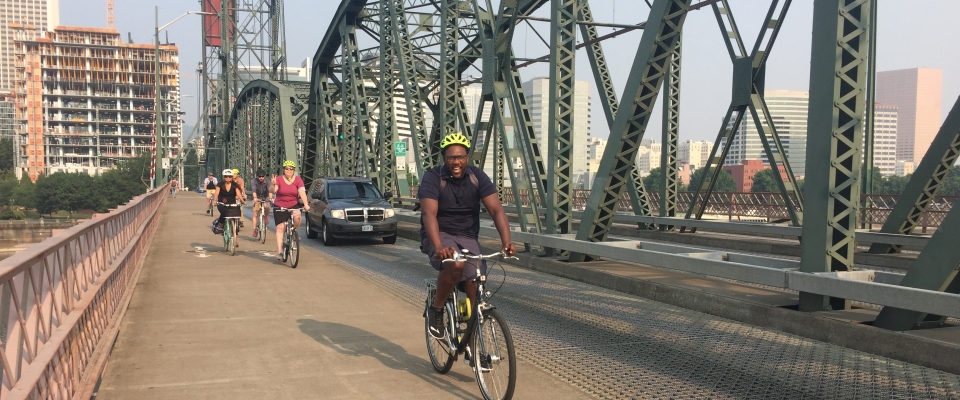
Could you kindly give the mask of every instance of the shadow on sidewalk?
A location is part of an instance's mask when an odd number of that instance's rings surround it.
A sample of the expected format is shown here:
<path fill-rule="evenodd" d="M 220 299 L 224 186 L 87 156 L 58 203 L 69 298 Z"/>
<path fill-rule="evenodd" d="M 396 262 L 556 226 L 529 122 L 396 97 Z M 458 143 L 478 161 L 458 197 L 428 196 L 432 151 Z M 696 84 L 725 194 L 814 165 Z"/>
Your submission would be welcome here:
<path fill-rule="evenodd" d="M 409 354 L 404 348 L 372 333 L 361 329 L 333 322 L 323 322 L 311 319 L 298 319 L 300 331 L 318 342 L 344 355 L 360 357 L 366 356 L 375 358 L 385 366 L 395 370 L 405 371 L 436 387 L 461 399 L 474 399 L 479 397 L 479 388 L 475 393 L 464 390 L 450 383 L 434 370 L 428 361 Z M 445 375 L 460 382 L 473 382 L 474 378 L 455 372 L 449 372 Z"/>

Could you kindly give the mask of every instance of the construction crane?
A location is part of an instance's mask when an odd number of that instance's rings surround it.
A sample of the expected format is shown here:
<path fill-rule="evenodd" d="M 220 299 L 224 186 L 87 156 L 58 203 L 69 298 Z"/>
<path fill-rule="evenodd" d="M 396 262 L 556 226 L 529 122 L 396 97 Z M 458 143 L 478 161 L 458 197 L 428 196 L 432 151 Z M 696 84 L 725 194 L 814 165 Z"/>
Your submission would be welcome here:
<path fill-rule="evenodd" d="M 114 18 L 114 0 L 106 0 L 106 9 L 107 27 L 111 29 L 115 29 Z"/>

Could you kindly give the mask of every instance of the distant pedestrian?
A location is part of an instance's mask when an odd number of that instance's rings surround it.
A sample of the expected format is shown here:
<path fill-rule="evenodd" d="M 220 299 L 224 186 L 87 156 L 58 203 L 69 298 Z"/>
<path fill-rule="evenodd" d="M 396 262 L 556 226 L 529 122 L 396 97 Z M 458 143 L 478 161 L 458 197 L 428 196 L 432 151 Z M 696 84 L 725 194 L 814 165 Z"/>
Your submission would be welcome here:
<path fill-rule="evenodd" d="M 176 195 L 178 187 L 178 181 L 174 178 L 172 178 L 170 184 L 170 189 L 172 197 L 176 198 Z"/>

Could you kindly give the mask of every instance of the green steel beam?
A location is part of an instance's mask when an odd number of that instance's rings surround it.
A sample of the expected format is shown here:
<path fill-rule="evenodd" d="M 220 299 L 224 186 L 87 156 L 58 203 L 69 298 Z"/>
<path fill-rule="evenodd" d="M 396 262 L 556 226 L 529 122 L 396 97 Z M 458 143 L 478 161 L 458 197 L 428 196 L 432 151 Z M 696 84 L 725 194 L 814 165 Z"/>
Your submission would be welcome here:
<path fill-rule="evenodd" d="M 392 4 L 390 0 L 380 0 L 379 16 L 380 20 L 380 75 L 379 120 L 377 126 L 377 130 L 380 187 L 381 191 L 397 193 L 397 162 L 394 150 L 394 144 L 398 139 L 397 123 L 394 107 L 394 90 L 396 82 L 393 68 L 395 57 L 394 37 L 392 31 L 395 24 L 392 20 L 391 13 Z"/>
<path fill-rule="evenodd" d="M 341 164 L 342 156 L 339 136 L 342 125 L 336 123 L 333 110 L 334 102 L 328 77 L 335 75 L 331 71 L 325 70 L 319 75 L 319 90 L 318 97 L 320 101 L 319 106 L 322 118 L 320 122 L 321 130 L 325 144 L 325 154 L 326 158 L 322 160 L 327 175 L 336 177 L 343 176 L 342 163 Z"/>
<path fill-rule="evenodd" d="M 600 103 L 605 116 L 608 128 L 612 127 L 619 105 L 615 88 L 610 75 L 609 70 L 598 34 L 595 26 L 590 24 L 580 24 L 581 36 L 585 42 L 589 42 L 587 53 L 591 68 L 600 93 Z M 641 216 L 651 216 L 651 208 L 648 195 L 644 187 L 642 178 L 635 164 L 630 174 L 632 179 L 628 181 L 628 189 L 634 214 Z M 580 22 L 593 22 L 592 14 L 588 1 L 580 1 Z M 640 229 L 652 229 L 654 225 L 642 223 L 637 223 Z"/>
<path fill-rule="evenodd" d="M 522 151 L 525 156 L 523 160 L 529 179 L 520 180 L 528 185 L 532 182 L 536 184 L 535 189 L 530 191 L 531 205 L 543 205 L 547 197 L 547 175 L 546 164 L 543 158 L 533 125 L 529 108 L 526 101 L 521 79 L 518 71 L 514 69 L 513 55 L 510 51 L 509 58 L 500 60 L 501 65 L 498 70 L 502 77 L 509 95 L 513 120 L 516 136 L 519 140 Z"/>
<path fill-rule="evenodd" d="M 551 171 L 547 185 L 546 232 L 552 234 L 564 234 L 572 232 L 572 167 L 575 94 L 576 25 L 579 9 L 577 0 L 553 0 L 551 10 L 550 58 L 548 117 L 549 124 L 547 133 L 548 159 Z M 547 249 L 548 255 L 558 255 L 551 249 Z"/>
<path fill-rule="evenodd" d="M 356 26 L 342 19 L 341 23 L 342 49 L 342 76 L 341 80 L 343 91 L 341 104 L 342 114 L 342 138 L 340 142 L 342 157 L 340 161 L 342 173 L 346 176 L 357 176 L 360 156 L 358 146 L 361 122 L 360 117 L 361 113 L 360 94 L 364 84 L 356 39 Z M 366 104 L 365 99 L 362 105 L 365 109 Z"/>
<path fill-rule="evenodd" d="M 678 39 L 673 50 L 663 89 L 664 93 L 663 118 L 661 164 L 661 192 L 659 213 L 661 217 L 676 217 L 677 197 L 680 183 L 678 167 L 679 131 L 680 83 L 682 34 Z M 660 230 L 665 231 L 673 230 L 673 226 L 667 225 L 659 225 Z"/>
<path fill-rule="evenodd" d="M 916 169 L 894 208 L 881 229 L 881 233 L 899 234 L 908 235 L 913 233 L 915 227 L 919 225 L 921 218 L 943 184 L 946 177 L 960 155 L 960 98 L 958 98 L 922 160 Z M 876 254 L 899 252 L 901 246 L 874 243 L 869 251 Z M 960 204 L 955 204 L 954 208 L 960 208 Z M 931 248 L 929 243 L 925 248 Z M 944 227 L 945 222 L 939 226 Z"/>
<path fill-rule="evenodd" d="M 960 268 L 960 252 L 957 248 L 957 237 L 960 237 L 960 206 L 954 206 L 930 239 L 912 267 L 906 274 L 900 284 L 900 286 L 960 294 L 960 280 L 956 279 Z M 939 326 L 945 318 L 919 312 L 889 307 L 883 308 L 874 323 L 875 327 L 899 331 L 903 331 L 913 329 L 924 322 L 929 322 Z"/>
<path fill-rule="evenodd" d="M 460 72 L 458 68 L 458 43 L 459 37 L 458 20 L 460 16 L 459 0 L 441 0 L 441 41 L 439 75 L 439 113 L 435 114 L 435 127 L 431 142 L 431 161 L 440 162 L 440 155 L 439 143 L 446 134 L 458 131 L 461 114 L 458 100 L 460 96 Z"/>
<path fill-rule="evenodd" d="M 391 19 L 394 23 L 391 32 L 394 36 L 393 41 L 398 61 L 398 70 L 403 89 L 404 99 L 407 109 L 408 121 L 411 131 L 413 150 L 419 179 L 426 170 L 433 166 L 429 144 L 429 135 L 426 130 L 426 125 L 421 97 L 421 92 L 416 61 L 410 41 L 403 0 L 388 0 L 390 4 Z"/>
<path fill-rule="evenodd" d="M 864 141 L 864 167 L 861 193 L 868 195 L 873 194 L 875 162 L 874 148 L 875 144 L 875 115 L 876 93 L 876 46 L 877 22 L 877 0 L 871 0 L 871 22 L 869 26 L 867 93 L 866 115 Z M 869 196 L 864 196 L 861 200 L 861 229 L 867 229 L 867 210 L 871 205 Z"/>
<path fill-rule="evenodd" d="M 592 241 L 604 241 L 608 235 L 622 193 L 627 187 L 638 150 L 666 74 L 690 4 L 690 0 L 656 0 L 651 8 L 624 92 L 623 111 L 617 113 L 603 157 L 577 235 L 577 240 Z M 588 259 L 586 255 L 573 253 L 569 261 L 584 261 Z"/>
<path fill-rule="evenodd" d="M 812 273 L 851 270 L 854 264 L 855 240 L 860 190 L 861 148 L 865 102 L 869 20 L 871 15 L 869 0 L 815 0 L 814 6 L 809 108 L 808 119 L 807 164 L 804 209 L 806 213 L 802 228 L 801 257 L 801 272 Z M 850 302 L 810 293 L 800 292 L 800 311 L 817 311 L 848 308 Z"/>
<path fill-rule="evenodd" d="M 770 6 L 760 33 L 751 52 L 747 53 L 728 3 L 724 0 L 712 5 L 718 24 L 723 32 L 728 52 L 734 65 L 734 75 L 731 105 L 711 152 L 705 175 L 693 197 L 685 217 L 700 219 L 705 211 L 720 172 L 728 154 L 734 137 L 748 110 L 752 117 L 771 168 L 777 172 L 782 167 L 786 176 L 786 180 L 778 173 L 774 175 L 792 222 L 797 227 L 802 219 L 802 196 L 797 187 L 795 178 L 764 98 L 765 65 L 792 0 L 774 0 Z M 716 158 L 718 150 L 721 157 Z M 685 232 L 686 226 L 680 231 Z"/>
<path fill-rule="evenodd" d="M 322 130 L 322 113 L 320 105 L 319 80 L 322 71 L 313 71 L 311 78 L 311 84 L 307 106 L 307 123 L 303 146 L 304 152 L 304 156 L 302 161 L 301 176 L 308 187 L 310 185 L 307 181 L 311 182 L 324 174 L 321 163 L 326 157 L 324 147 L 326 135 Z"/>

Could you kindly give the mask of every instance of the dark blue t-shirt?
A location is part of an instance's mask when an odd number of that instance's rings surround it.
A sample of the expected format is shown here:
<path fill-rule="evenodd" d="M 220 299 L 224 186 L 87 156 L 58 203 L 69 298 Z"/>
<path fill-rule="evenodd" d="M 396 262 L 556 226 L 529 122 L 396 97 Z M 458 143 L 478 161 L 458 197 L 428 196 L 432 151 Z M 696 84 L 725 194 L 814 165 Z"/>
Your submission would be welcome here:
<path fill-rule="evenodd" d="M 419 186 L 418 193 L 418 199 L 433 199 L 438 201 L 437 219 L 440 231 L 451 235 L 478 238 L 480 225 L 479 216 L 482 199 L 498 191 L 488 175 L 482 169 L 472 166 L 468 166 L 463 177 L 459 179 L 454 178 L 444 166 L 439 166 L 425 172 Z M 421 240 L 426 238 L 426 232 L 421 218 Z M 447 181 L 441 193 L 440 186 L 441 179 Z M 473 183 L 468 174 L 474 175 L 477 179 L 477 184 Z"/>

